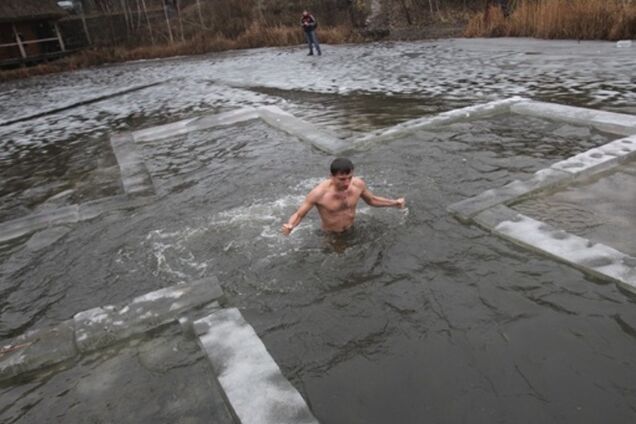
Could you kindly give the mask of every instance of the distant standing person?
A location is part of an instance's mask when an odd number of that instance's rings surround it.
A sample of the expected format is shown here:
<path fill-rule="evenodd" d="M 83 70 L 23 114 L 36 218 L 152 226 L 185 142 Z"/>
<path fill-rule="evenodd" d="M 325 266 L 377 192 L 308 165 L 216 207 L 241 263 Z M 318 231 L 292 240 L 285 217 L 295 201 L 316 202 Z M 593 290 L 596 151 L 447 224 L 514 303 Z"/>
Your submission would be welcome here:
<path fill-rule="evenodd" d="M 358 200 L 362 198 L 368 205 L 375 207 L 390 207 L 405 208 L 405 198 L 391 199 L 375 196 L 366 186 L 365 182 L 360 178 L 353 176 L 354 164 L 347 158 L 337 158 L 330 165 L 331 178 L 319 183 L 307 196 L 296 212 L 290 217 L 287 223 L 283 224 L 281 231 L 285 235 L 289 235 L 294 228 L 299 225 L 304 216 L 315 206 L 319 213 L 322 230 L 331 233 L 342 233 L 352 228 L 354 222 Z"/>
<path fill-rule="evenodd" d="M 317 22 L 314 16 L 310 14 L 307 10 L 304 10 L 301 19 L 301 25 L 304 30 L 306 39 L 309 47 L 309 51 L 308 55 L 313 55 L 313 47 L 315 47 L 318 55 L 321 55 L 321 52 L 315 30 L 317 25 Z"/>

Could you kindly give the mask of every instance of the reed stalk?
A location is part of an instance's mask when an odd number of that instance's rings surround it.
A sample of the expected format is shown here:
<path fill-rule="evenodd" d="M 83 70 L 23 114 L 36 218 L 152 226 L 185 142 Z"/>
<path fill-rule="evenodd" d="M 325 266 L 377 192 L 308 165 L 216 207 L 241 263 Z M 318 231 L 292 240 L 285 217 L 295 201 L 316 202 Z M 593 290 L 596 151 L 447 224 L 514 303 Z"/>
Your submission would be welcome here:
<path fill-rule="evenodd" d="M 632 0 L 518 0 L 510 15 L 506 17 L 498 6 L 492 5 L 484 11 L 477 12 L 469 21 L 464 35 L 468 37 L 491 37 L 506 36 L 511 37 L 518 36 L 551 39 L 606 40 L 628 39 L 636 38 L 636 1 Z"/>

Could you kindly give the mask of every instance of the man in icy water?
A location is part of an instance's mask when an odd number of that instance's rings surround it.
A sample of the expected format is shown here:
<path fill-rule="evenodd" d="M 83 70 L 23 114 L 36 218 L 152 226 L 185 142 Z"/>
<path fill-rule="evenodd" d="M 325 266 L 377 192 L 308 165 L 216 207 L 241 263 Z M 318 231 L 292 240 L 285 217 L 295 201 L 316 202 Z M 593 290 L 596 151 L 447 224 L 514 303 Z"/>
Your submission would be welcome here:
<path fill-rule="evenodd" d="M 321 226 L 324 231 L 331 233 L 342 233 L 352 228 L 354 222 L 358 200 L 362 198 L 368 205 L 375 207 L 390 207 L 405 208 L 405 198 L 389 199 L 374 195 L 366 186 L 365 182 L 360 178 L 353 176 L 354 165 L 348 158 L 337 158 L 330 165 L 331 177 L 317 185 L 307 196 L 298 209 L 281 228 L 284 235 L 288 235 L 297 226 L 314 205 L 318 211 L 321 221 Z"/>

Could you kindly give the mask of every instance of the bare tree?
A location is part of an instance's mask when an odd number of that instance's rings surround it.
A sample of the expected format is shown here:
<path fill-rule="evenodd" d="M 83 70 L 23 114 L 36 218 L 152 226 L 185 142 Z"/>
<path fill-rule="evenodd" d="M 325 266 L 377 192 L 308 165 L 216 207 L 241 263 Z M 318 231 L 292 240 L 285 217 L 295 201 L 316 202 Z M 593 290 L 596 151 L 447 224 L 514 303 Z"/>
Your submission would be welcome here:
<path fill-rule="evenodd" d="M 201 7 L 200 0 L 196 0 L 197 7 L 200 23 L 203 28 L 205 28 Z"/>
<path fill-rule="evenodd" d="M 181 11 L 180 4 L 180 0 L 174 0 L 178 20 L 180 29 L 181 39 L 182 42 L 185 41 L 183 24 Z"/>
<path fill-rule="evenodd" d="M 167 27 L 168 31 L 169 38 L 171 43 L 174 43 L 174 39 L 173 35 L 170 21 L 166 3 L 167 2 L 163 1 L 163 9 Z"/>
<path fill-rule="evenodd" d="M 141 0 L 141 2 L 146 20 L 148 28 L 148 30 L 151 40 L 152 45 L 156 44 L 155 43 L 151 24 L 148 16 L 146 4 L 145 0 Z"/>
<path fill-rule="evenodd" d="M 410 12 L 409 7 L 406 5 L 405 0 L 400 0 L 400 3 L 402 7 L 405 17 L 407 21 L 408 25 L 412 25 L 412 20 Z"/>
<path fill-rule="evenodd" d="M 123 13 L 126 26 L 127 35 L 128 35 L 130 28 L 129 16 L 128 15 L 126 5 L 126 0 L 120 0 L 120 8 Z"/>

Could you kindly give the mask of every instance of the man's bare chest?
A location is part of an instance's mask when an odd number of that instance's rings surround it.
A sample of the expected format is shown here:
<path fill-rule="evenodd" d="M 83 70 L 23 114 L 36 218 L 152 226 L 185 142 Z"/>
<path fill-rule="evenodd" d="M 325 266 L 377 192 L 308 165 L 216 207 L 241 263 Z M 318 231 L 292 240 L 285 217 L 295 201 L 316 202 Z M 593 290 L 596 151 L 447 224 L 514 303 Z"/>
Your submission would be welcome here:
<path fill-rule="evenodd" d="M 360 196 L 360 194 L 352 190 L 348 190 L 343 192 L 332 192 L 325 194 L 319 203 L 319 207 L 323 209 L 334 213 L 349 210 L 355 209 Z"/>

